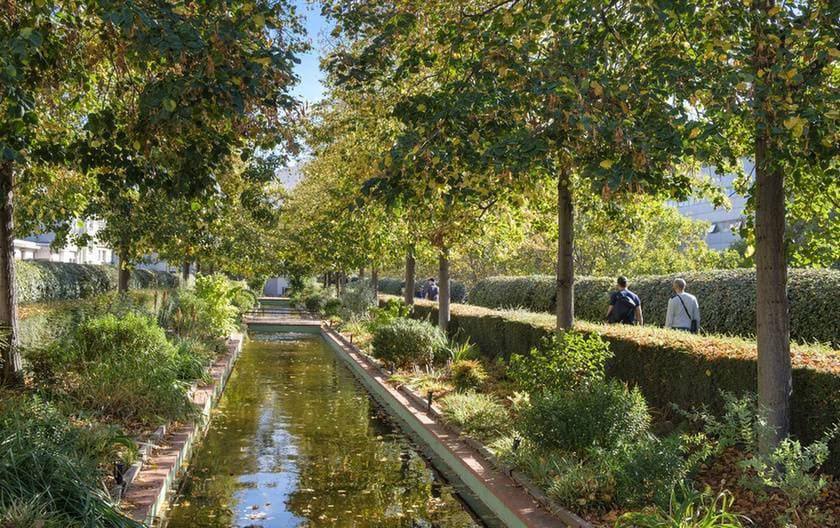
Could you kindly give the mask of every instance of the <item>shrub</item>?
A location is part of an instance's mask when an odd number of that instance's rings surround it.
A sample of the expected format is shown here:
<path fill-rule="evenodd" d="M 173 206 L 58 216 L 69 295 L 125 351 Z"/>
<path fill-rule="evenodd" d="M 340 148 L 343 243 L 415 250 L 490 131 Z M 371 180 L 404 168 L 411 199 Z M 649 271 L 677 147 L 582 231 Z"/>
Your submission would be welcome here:
<path fill-rule="evenodd" d="M 525 436 L 543 448 L 582 453 L 591 448 L 613 449 L 621 445 L 637 440 L 648 428 L 650 421 L 647 405 L 638 389 L 629 390 L 623 383 L 615 381 L 595 381 L 571 391 L 544 393 L 531 399 L 531 405 L 524 410 L 522 426 Z"/>
<path fill-rule="evenodd" d="M 525 392 L 534 393 L 571 389 L 594 380 L 604 379 L 605 363 L 612 355 L 606 342 L 596 334 L 586 334 L 568 330 L 559 336 L 554 335 L 544 340 L 542 347 L 532 349 L 527 356 L 518 355 L 511 357 L 508 368 L 509 375 Z"/>
<path fill-rule="evenodd" d="M 238 287 L 230 300 L 231 304 L 237 309 L 240 315 L 250 311 L 257 305 L 258 301 L 257 295 L 255 294 L 253 290 L 241 286 Z"/>
<path fill-rule="evenodd" d="M 367 315 L 371 309 L 377 305 L 372 290 L 369 286 L 367 281 L 363 281 L 349 286 L 342 292 L 339 305 L 341 309 L 339 313 L 344 319 L 350 319 L 354 317 L 363 317 Z"/>
<path fill-rule="evenodd" d="M 373 308 L 370 313 L 371 317 L 368 324 L 369 330 L 372 331 L 381 326 L 387 325 L 400 318 L 407 318 L 412 312 L 412 306 L 406 304 L 402 299 L 396 298 L 389 298 L 379 307 Z"/>
<path fill-rule="evenodd" d="M 687 280 L 689 292 L 697 296 L 700 303 L 702 318 L 702 329 L 708 332 L 752 337 L 755 333 L 755 271 L 742 269 L 684 273 L 679 275 Z M 816 270 L 792 269 L 789 273 L 788 291 L 791 304 L 791 338 L 801 342 L 824 342 L 840 345 L 840 335 L 835 324 L 836 316 L 833 299 L 825 291 L 836 291 L 840 286 L 840 270 Z M 533 276 L 529 277 L 493 277 L 480 281 L 470 293 L 470 304 L 492 308 L 523 308 L 539 312 L 554 311 L 555 278 L 551 276 Z M 575 280 L 575 309 L 577 318 L 596 322 L 603 320 L 615 279 L 602 277 L 582 277 Z M 646 322 L 663 325 L 668 302 L 672 293 L 671 284 L 678 274 L 630 278 L 630 288 L 642 298 Z"/>
<path fill-rule="evenodd" d="M 93 444 L 83 438 L 91 433 L 74 426 L 50 404 L 37 397 L 28 395 L 13 396 L 5 395 L 0 402 L 0 436 L 3 440 L 3 447 L 0 451 L 0 526 L 30 526 L 53 527 L 140 528 L 140 524 L 124 517 L 104 490 L 102 483 L 104 475 L 98 458 L 88 447 Z M 99 444 L 125 443 L 124 437 L 120 435 L 99 436 Z M 101 434 L 97 427 L 95 434 Z"/>
<path fill-rule="evenodd" d="M 510 430 L 510 417 L 504 406 L 491 396 L 485 394 L 472 392 L 461 392 L 448 394 L 441 399 L 440 403 L 444 420 L 457 426 L 466 434 L 485 441 L 502 435 Z"/>
<path fill-rule="evenodd" d="M 41 351 L 33 351 L 30 360 L 33 375 L 51 391 L 67 395 L 81 406 L 98 413 L 128 422 L 156 425 L 163 420 L 175 420 L 189 418 L 196 411 L 187 397 L 187 385 L 178 379 L 179 369 L 175 347 L 168 342 L 162 329 L 150 318 L 135 314 L 128 314 L 121 318 L 109 315 L 83 321 L 67 338 Z"/>
<path fill-rule="evenodd" d="M 649 434 L 641 436 L 635 443 L 622 445 L 615 453 L 604 453 L 604 459 L 609 460 L 615 485 L 615 502 L 622 507 L 643 507 L 651 504 L 667 508 L 673 489 L 685 482 L 690 468 L 680 438 L 675 435 L 661 439 Z"/>
<path fill-rule="evenodd" d="M 742 479 L 742 483 L 760 493 L 769 487 L 778 489 L 789 499 L 791 510 L 796 511 L 802 502 L 816 498 L 828 482 L 818 471 L 829 455 L 828 442 L 837 432 L 836 428 L 824 438 L 804 447 L 798 440 L 786 438 L 770 453 L 765 455 L 757 454 L 744 461 L 741 466 L 750 472 Z"/>
<path fill-rule="evenodd" d="M 209 333 L 216 337 L 222 337 L 230 335 L 237 327 L 238 311 L 232 301 L 243 288 L 234 284 L 223 275 L 219 274 L 201 275 L 196 277 L 194 289 L 196 297 L 202 301 L 206 319 L 210 326 Z"/>
<path fill-rule="evenodd" d="M 402 290 L 404 286 L 404 281 L 400 279 L 394 278 L 380 278 L 378 282 L 378 289 L 380 293 L 388 294 L 398 296 L 402 294 Z"/>
<path fill-rule="evenodd" d="M 321 313 L 324 307 L 326 301 L 326 297 L 320 293 L 314 293 L 307 295 L 304 299 L 304 305 L 307 311 L 311 313 Z"/>
<path fill-rule="evenodd" d="M 452 380 L 456 387 L 461 390 L 474 389 L 480 388 L 486 381 L 488 376 L 485 370 L 479 361 L 475 360 L 466 359 L 453 362 L 450 367 Z"/>
<path fill-rule="evenodd" d="M 409 319 L 398 318 L 389 324 L 376 328 L 374 332 L 372 343 L 374 356 L 390 365 L 401 367 L 413 365 L 428 365 L 432 363 L 436 355 L 445 345 L 445 337 L 437 327 L 425 322 Z"/>
<path fill-rule="evenodd" d="M 338 299 L 332 298 L 326 300 L 323 304 L 322 310 L 323 315 L 327 317 L 337 317 L 342 307 L 342 301 Z"/>

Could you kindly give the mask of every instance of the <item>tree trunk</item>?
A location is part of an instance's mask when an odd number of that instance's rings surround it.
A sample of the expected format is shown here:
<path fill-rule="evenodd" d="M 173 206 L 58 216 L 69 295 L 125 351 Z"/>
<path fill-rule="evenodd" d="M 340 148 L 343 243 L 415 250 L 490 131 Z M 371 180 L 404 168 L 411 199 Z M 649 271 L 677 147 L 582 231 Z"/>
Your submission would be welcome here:
<path fill-rule="evenodd" d="M 2 360 L 2 386 L 20 385 L 23 381 L 22 370 L 22 363 L 19 346 L 18 318 L 17 313 L 17 292 L 15 276 L 14 243 L 14 166 L 9 160 L 0 164 L 0 194 L 4 202 L 0 206 L 0 273 L 0 324 L 8 335 L 0 343 L 0 360 Z"/>
<path fill-rule="evenodd" d="M 120 256 L 119 270 L 118 275 L 118 292 L 122 294 L 127 292 L 129 288 L 130 275 L 131 273 L 126 260 L 125 255 L 127 255 L 127 251 L 123 251 Z"/>
<path fill-rule="evenodd" d="M 379 271 L 378 266 L 373 266 L 371 269 L 371 288 L 373 293 L 373 297 L 375 300 L 378 299 L 379 287 L 378 288 L 379 276 Z"/>
<path fill-rule="evenodd" d="M 185 286 L 188 284 L 190 275 L 191 267 L 191 262 L 189 259 L 185 259 L 182 265 L 182 281 Z"/>
<path fill-rule="evenodd" d="M 406 256 L 405 274 L 404 299 L 405 303 L 412 306 L 414 302 L 414 295 L 416 271 L 415 249 L 414 244 L 411 244 L 408 249 Z"/>
<path fill-rule="evenodd" d="M 339 271 L 335 273 L 335 278 L 336 296 L 340 298 L 341 292 L 341 283 L 342 275 Z"/>
<path fill-rule="evenodd" d="M 573 223 L 574 219 L 573 204 L 569 174 L 565 170 L 558 176 L 558 202 L 557 206 L 558 218 L 558 237 L 556 275 L 557 288 L 556 293 L 556 329 L 558 333 L 566 329 L 571 329 L 574 318 L 574 227 Z"/>
<path fill-rule="evenodd" d="M 330 272 L 325 272 L 323 280 L 323 287 L 324 289 L 328 288 L 328 287 L 330 283 Z"/>
<path fill-rule="evenodd" d="M 446 333 L 450 319 L 450 298 L 449 253 L 449 249 L 442 249 L 439 258 L 439 325 L 440 329 Z"/>
<path fill-rule="evenodd" d="M 362 266 L 359 270 L 359 279 L 362 280 L 364 279 L 365 275 L 365 268 L 363 267 Z"/>
<path fill-rule="evenodd" d="M 756 142 L 755 189 L 755 208 L 756 318 L 756 335 L 758 354 L 758 398 L 760 410 L 765 414 L 768 426 L 767 431 L 760 440 L 760 452 L 769 453 L 780 441 L 788 436 L 790 423 L 790 398 L 792 391 L 792 377 L 789 334 L 789 304 L 787 294 L 787 268 L 784 238 L 785 218 L 784 173 L 769 162 L 770 139 L 762 132 Z"/>

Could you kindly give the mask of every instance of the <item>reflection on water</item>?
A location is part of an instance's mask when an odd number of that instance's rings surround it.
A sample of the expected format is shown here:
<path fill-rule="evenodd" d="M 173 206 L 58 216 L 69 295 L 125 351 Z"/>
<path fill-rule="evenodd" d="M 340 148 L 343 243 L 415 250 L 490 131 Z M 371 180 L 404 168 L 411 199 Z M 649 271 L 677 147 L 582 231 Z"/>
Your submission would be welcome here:
<path fill-rule="evenodd" d="M 168 527 L 322 527 L 474 527 L 476 523 L 446 485 L 440 481 L 402 435 L 392 425 L 320 338 L 297 335 L 292 341 L 286 336 L 248 342 L 214 416 L 207 436 L 199 448 L 179 498 L 168 514 Z"/>

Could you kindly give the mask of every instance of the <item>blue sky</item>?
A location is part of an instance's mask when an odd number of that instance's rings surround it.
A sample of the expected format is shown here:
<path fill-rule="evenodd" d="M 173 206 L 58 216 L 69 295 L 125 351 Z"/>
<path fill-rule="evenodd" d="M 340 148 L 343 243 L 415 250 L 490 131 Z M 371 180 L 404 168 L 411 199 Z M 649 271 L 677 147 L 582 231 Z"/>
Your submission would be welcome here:
<path fill-rule="evenodd" d="M 332 25 L 322 17 L 318 3 L 313 4 L 305 0 L 293 0 L 303 20 L 312 48 L 310 52 L 300 56 L 301 62 L 294 70 L 300 79 L 300 83 L 293 89 L 293 94 L 305 101 L 311 103 L 316 102 L 322 98 L 323 94 L 322 80 L 324 76 L 319 66 L 319 59 L 323 37 L 331 30 Z"/>

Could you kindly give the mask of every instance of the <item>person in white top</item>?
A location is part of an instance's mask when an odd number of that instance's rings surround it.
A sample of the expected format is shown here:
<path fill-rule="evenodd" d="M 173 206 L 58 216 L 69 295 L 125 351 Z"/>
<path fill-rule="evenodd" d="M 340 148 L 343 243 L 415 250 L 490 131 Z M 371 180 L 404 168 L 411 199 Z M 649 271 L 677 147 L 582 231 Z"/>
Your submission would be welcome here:
<path fill-rule="evenodd" d="M 697 333 L 700 322 L 699 304 L 695 296 L 685 292 L 686 282 L 683 278 L 678 278 L 673 281 L 672 287 L 675 293 L 670 299 L 668 305 L 665 324 L 666 328 L 672 328 Z"/>

